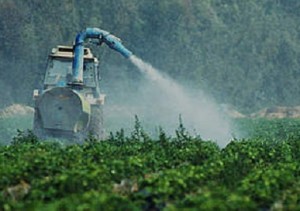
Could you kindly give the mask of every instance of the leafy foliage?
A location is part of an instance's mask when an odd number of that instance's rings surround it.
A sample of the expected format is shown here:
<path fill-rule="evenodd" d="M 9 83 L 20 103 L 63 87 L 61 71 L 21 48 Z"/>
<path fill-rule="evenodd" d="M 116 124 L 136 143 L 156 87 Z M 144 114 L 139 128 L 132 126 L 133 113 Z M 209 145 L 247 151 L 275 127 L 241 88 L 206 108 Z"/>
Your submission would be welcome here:
<path fill-rule="evenodd" d="M 234 140 L 221 150 L 215 143 L 186 135 L 184 127 L 181 123 L 175 138 L 167 137 L 162 129 L 158 140 L 152 140 L 148 136 L 140 135 L 145 133 L 136 117 L 136 126 L 131 136 L 126 137 L 122 131 L 112 134 L 108 140 L 98 141 L 92 137 L 83 144 L 65 145 L 55 142 L 40 142 L 29 132 L 25 133 L 21 132 L 13 141 L 12 145 L 0 147 L 0 189 L 3 197 L 0 197 L 0 209 L 9 210 L 39 209 L 54 210 L 94 210 L 98 209 L 115 210 L 150 210 L 155 209 L 178 210 L 186 208 L 195 208 L 203 210 L 252 210 L 265 209 L 282 210 L 299 209 L 299 182 L 300 168 L 299 137 L 293 134 L 300 128 L 299 120 L 276 120 L 244 121 L 244 125 L 250 128 L 248 139 Z M 15 200 L 6 192 L 25 183 L 31 185 L 28 194 Z M 285 131 L 285 135 L 277 133 L 278 129 Z M 252 131 L 253 128 L 262 128 L 261 131 Z"/>

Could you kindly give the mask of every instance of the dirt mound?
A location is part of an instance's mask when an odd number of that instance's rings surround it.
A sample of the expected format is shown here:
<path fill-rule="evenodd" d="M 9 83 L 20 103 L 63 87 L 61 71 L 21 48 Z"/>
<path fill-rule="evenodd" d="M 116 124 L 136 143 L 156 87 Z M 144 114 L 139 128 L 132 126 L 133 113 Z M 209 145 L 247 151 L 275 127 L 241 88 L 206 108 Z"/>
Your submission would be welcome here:
<path fill-rule="evenodd" d="M 300 106 L 290 107 L 283 107 L 277 106 L 279 107 L 275 107 L 265 108 L 257 112 L 251 114 L 250 117 L 255 118 L 300 118 Z"/>
<path fill-rule="evenodd" d="M 226 113 L 229 117 L 234 118 L 244 118 L 247 116 L 241 113 L 236 110 L 232 109 L 229 110 L 227 110 Z"/>
<path fill-rule="evenodd" d="M 32 115 L 34 113 L 34 109 L 31 107 L 19 104 L 14 104 L 12 105 L 7 107 L 1 110 L 0 111 L 0 118 L 5 118 L 15 116 Z"/>
<path fill-rule="evenodd" d="M 243 114 L 238 111 L 231 105 L 226 104 L 222 104 L 221 107 L 221 111 L 227 115 L 228 117 L 233 118 L 244 118 L 247 116 Z"/>

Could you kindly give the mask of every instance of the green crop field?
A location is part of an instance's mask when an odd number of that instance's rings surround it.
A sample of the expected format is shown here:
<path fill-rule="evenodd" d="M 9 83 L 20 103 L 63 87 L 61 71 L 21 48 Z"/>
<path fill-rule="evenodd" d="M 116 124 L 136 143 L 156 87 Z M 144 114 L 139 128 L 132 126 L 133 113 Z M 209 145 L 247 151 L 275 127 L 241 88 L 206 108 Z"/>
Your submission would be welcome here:
<path fill-rule="evenodd" d="M 126 138 L 122 130 L 110 136 L 107 140 L 99 142 L 91 137 L 81 145 L 66 145 L 56 142 L 41 142 L 30 132 L 21 132 L 12 140 L 11 145 L 0 146 L 0 210 L 181 210 L 185 208 L 197 210 L 300 210 L 300 120 L 284 119 L 280 120 L 250 119 L 244 119 L 234 122 L 248 139 L 235 139 L 221 150 L 214 142 L 201 140 L 201 138 L 190 136 L 182 125 L 177 128 L 176 137 L 168 137 L 161 129 L 159 138 L 152 140 L 137 121 L 134 131 Z"/>

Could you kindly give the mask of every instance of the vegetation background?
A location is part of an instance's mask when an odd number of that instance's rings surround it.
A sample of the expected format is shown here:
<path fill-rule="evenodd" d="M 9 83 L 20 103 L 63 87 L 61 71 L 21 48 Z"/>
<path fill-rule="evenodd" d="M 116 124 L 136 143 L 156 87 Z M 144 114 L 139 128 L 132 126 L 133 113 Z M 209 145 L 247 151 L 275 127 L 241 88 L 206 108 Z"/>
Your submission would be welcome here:
<path fill-rule="evenodd" d="M 62 44 L 70 45 L 78 32 L 87 27 L 98 27 L 109 31 L 122 38 L 125 45 L 137 55 L 182 82 L 203 90 L 215 98 L 217 102 L 233 105 L 243 112 L 250 112 L 266 106 L 279 105 L 296 105 L 300 103 L 300 59 L 300 0 L 251 0 L 247 1 L 233 0 L 103 0 L 53 0 L 49 1 L 31 0 L 24 1 L 16 0 L 0 0 L 0 93 L 1 97 L 0 108 L 13 103 L 19 103 L 32 104 L 32 90 L 41 86 L 48 54 L 55 45 Z M 102 61 L 103 88 L 109 90 L 130 90 L 130 81 L 138 80 L 139 76 L 132 65 L 115 53 L 109 53 L 108 48 L 103 47 L 95 51 Z"/>

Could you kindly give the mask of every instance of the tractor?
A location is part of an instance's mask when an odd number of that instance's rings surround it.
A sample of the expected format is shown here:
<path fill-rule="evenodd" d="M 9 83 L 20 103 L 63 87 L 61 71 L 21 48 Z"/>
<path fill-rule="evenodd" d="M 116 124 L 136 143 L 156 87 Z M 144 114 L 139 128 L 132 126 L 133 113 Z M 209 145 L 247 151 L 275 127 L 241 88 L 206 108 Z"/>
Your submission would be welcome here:
<path fill-rule="evenodd" d="M 99 69 L 99 61 L 84 44 L 88 41 L 101 45 L 103 42 L 111 48 L 122 54 L 125 58 L 129 58 L 133 53 L 127 49 L 122 45 L 121 40 L 108 32 L 98 28 L 88 28 L 78 33 L 73 46 L 66 46 L 60 45 L 52 49 L 49 55 L 44 79 L 43 88 L 39 90 L 34 90 L 33 96 L 35 101 L 34 112 L 33 132 L 37 137 L 42 139 L 55 138 L 61 138 L 77 142 L 79 142 L 92 135 L 98 139 L 104 138 L 103 111 L 103 107 L 105 99 L 105 95 L 101 91 L 99 85 L 100 78 Z"/>

